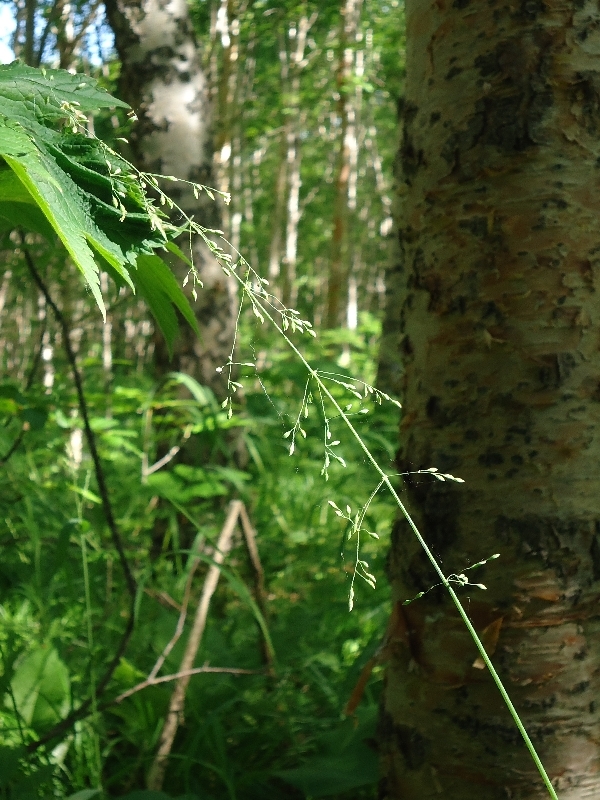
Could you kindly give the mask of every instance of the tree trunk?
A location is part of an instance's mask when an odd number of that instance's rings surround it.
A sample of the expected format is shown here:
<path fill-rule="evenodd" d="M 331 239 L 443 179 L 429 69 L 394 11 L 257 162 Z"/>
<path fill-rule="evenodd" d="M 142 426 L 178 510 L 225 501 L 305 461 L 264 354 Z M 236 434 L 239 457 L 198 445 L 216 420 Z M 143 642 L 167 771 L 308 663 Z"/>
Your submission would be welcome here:
<path fill-rule="evenodd" d="M 170 175 L 210 186 L 214 184 L 211 171 L 212 153 L 206 83 L 200 67 L 195 39 L 185 0 L 106 0 L 107 15 L 115 36 L 116 47 L 121 61 L 120 94 L 135 110 L 139 119 L 132 134 L 131 142 L 138 165 L 146 171 Z M 235 283 L 226 277 L 206 246 L 196 237 L 194 244 L 194 259 L 204 284 L 193 304 L 202 335 L 200 339 L 186 326 L 182 325 L 174 359 L 169 363 L 164 346 L 157 342 L 156 364 L 159 374 L 175 369 L 184 371 L 220 393 L 222 379 L 214 370 L 228 360 L 233 339 L 237 308 Z M 169 193 L 185 212 L 207 228 L 220 228 L 219 206 L 202 194 L 198 201 L 190 186 L 169 183 Z M 188 268 L 177 263 L 178 277 L 182 283 Z"/>
<path fill-rule="evenodd" d="M 347 277 L 348 197 L 348 183 L 350 172 L 350 144 L 348 135 L 349 121 L 349 81 L 351 77 L 354 53 L 353 49 L 356 27 L 355 0 L 342 0 L 339 34 L 339 51 L 336 78 L 337 90 L 337 116 L 340 124 L 339 143 L 335 172 L 335 192 L 333 206 L 333 223 L 330 266 L 328 279 L 326 324 L 328 328 L 336 328 L 340 323 L 340 317 L 346 292 Z"/>
<path fill-rule="evenodd" d="M 600 797 L 600 604 L 600 397 L 599 308 L 595 292 L 600 278 L 600 188 L 597 175 L 600 153 L 600 14 L 596 3 L 491 2 L 407 0 L 407 79 L 398 177 L 401 258 L 391 277 L 387 330 L 399 329 L 404 402 L 400 464 L 403 471 L 433 466 L 466 479 L 463 487 L 415 476 L 406 480 L 407 492 L 426 537 L 448 575 L 500 551 L 501 558 L 467 574 L 489 590 L 462 589 L 465 605 L 487 645 L 562 800 Z M 452 605 L 440 588 L 408 606 L 396 605 L 381 726 L 384 772 L 380 798 L 467 800 L 531 800 L 548 796 L 523 744 Z M 404 524 L 394 528 L 389 568 L 396 603 L 437 582 Z"/>

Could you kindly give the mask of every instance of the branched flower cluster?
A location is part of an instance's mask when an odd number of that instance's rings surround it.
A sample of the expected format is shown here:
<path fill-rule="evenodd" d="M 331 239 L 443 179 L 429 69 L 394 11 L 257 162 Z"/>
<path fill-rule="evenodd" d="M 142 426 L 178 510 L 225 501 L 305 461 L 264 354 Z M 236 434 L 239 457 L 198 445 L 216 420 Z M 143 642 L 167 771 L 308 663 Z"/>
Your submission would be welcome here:
<path fill-rule="evenodd" d="M 460 587 L 471 586 L 483 590 L 488 589 L 483 583 L 474 583 L 470 582 L 468 577 L 464 573 L 453 573 L 447 576 L 446 580 L 448 584 L 454 584 Z M 437 583 L 426 590 L 420 592 L 412 598 L 407 600 L 403 601 L 403 605 L 407 605 L 419 599 L 433 589 L 443 584 Z M 497 553 L 485 559 L 473 564 L 465 569 L 465 572 L 484 565 L 489 561 L 499 558 L 501 554 Z"/>

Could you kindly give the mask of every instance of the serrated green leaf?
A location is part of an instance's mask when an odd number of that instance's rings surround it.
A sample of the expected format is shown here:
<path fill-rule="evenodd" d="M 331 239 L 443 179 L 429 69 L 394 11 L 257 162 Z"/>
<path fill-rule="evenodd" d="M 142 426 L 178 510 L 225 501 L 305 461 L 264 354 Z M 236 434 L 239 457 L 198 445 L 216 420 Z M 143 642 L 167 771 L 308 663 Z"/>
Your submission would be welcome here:
<path fill-rule="evenodd" d="M 93 79 L 59 70 L 39 70 L 16 63 L 0 67 L 0 223 L 5 230 L 21 227 L 39 232 L 49 238 L 55 233 L 83 275 L 103 315 L 105 311 L 100 289 L 99 270 L 105 268 L 118 283 L 126 283 L 134 290 L 132 270 L 140 253 L 149 256 L 176 234 L 176 230 L 146 196 L 135 168 L 96 139 L 70 129 L 75 115 L 110 106 L 129 107 L 101 90 Z M 138 271 L 145 294 L 171 347 L 178 326 L 173 304 L 197 331 L 195 319 L 184 296 L 161 260 L 141 265 Z"/>
<path fill-rule="evenodd" d="M 69 187 L 67 175 L 62 185 L 53 174 L 52 166 L 31 140 L 21 125 L 4 117 L 0 117 L 0 154 L 26 188 L 60 238 L 73 260 L 82 272 L 104 316 L 104 305 L 99 286 L 98 269 L 88 244 L 86 232 L 95 228 L 90 217 L 86 218 L 85 207 L 73 200 L 78 196 L 77 187 L 73 184 Z"/>
<path fill-rule="evenodd" d="M 74 105 L 83 112 L 89 112 L 108 107 L 116 107 L 129 108 L 128 104 L 113 97 L 98 85 L 94 79 L 86 75 L 70 73 L 64 70 L 38 69 L 16 62 L 6 65 L 0 65 L 0 113 L 14 120 L 27 120 L 33 117 L 45 125 L 53 124 L 65 118 L 64 103 Z"/>

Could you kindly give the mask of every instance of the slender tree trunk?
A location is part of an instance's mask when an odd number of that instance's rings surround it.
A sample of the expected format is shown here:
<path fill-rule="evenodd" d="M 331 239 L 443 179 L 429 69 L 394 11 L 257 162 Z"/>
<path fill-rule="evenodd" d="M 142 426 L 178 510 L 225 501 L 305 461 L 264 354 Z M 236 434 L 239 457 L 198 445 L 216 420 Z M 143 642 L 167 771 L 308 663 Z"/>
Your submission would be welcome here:
<path fill-rule="evenodd" d="M 120 95 L 131 104 L 139 118 L 132 135 L 131 142 L 138 164 L 146 171 L 166 174 L 207 185 L 214 185 L 211 167 L 212 157 L 210 120 L 205 79 L 200 67 L 196 43 L 185 0 L 106 0 L 108 18 L 115 35 L 116 46 L 122 63 L 120 83 Z M 169 362 L 162 340 L 157 340 L 155 361 L 159 375 L 174 368 L 182 370 L 219 392 L 222 388 L 221 379 L 214 369 L 227 361 L 231 349 L 237 309 L 235 283 L 226 277 L 206 246 L 197 237 L 194 243 L 194 259 L 204 284 L 194 308 L 202 334 L 200 340 L 183 324 L 173 361 Z M 169 184 L 170 193 L 183 210 L 208 228 L 220 228 L 220 207 L 202 194 L 197 201 L 191 188 L 181 184 Z M 187 269 L 177 263 L 178 277 L 182 283 Z"/>
<path fill-rule="evenodd" d="M 286 131 L 284 127 L 281 132 L 278 159 L 278 165 L 276 173 L 274 194 L 275 198 L 272 221 L 272 231 L 269 252 L 268 278 L 279 295 L 280 291 L 278 284 L 281 270 L 282 248 L 282 229 L 286 197 L 287 179 L 287 160 Z"/>
<path fill-rule="evenodd" d="M 288 307 L 294 307 L 297 299 L 296 274 L 298 247 L 298 228 L 301 214 L 300 213 L 301 165 L 302 154 L 300 145 L 299 130 L 293 128 L 290 124 L 287 136 L 287 163 L 288 185 L 285 255 L 282 285 L 282 303 Z"/>
<path fill-rule="evenodd" d="M 339 139 L 339 147 L 335 172 L 335 190 L 333 208 L 333 225 L 330 266 L 328 280 L 326 325 L 330 328 L 337 327 L 340 322 L 340 317 L 344 295 L 347 235 L 349 161 L 348 130 L 348 83 L 352 61 L 352 50 L 347 46 L 349 34 L 352 30 L 354 0 L 344 0 L 340 22 L 339 51 L 336 80 L 337 86 L 337 118 L 340 122 Z"/>
<path fill-rule="evenodd" d="M 355 184 L 349 183 L 353 165 L 354 149 L 356 145 L 356 113 L 353 103 L 350 81 L 353 69 L 357 30 L 362 0 L 344 0 L 341 11 L 339 53 L 336 81 L 338 97 L 337 104 L 337 116 L 340 121 L 339 148 L 337 159 L 334 196 L 332 245 L 327 297 L 327 326 L 333 328 L 340 324 L 342 311 L 347 295 L 348 267 L 348 234 L 349 200 L 355 192 Z"/>
<path fill-rule="evenodd" d="M 300 133 L 305 124 L 305 115 L 300 109 L 301 74 L 306 65 L 305 52 L 308 33 L 318 17 L 315 11 L 310 18 L 305 15 L 301 16 L 297 24 L 291 23 L 288 32 L 288 37 L 290 42 L 289 69 L 282 69 L 283 90 L 289 93 L 288 100 L 291 111 L 287 113 L 284 133 L 287 147 L 286 166 L 286 174 L 288 187 L 286 227 L 285 232 L 285 255 L 283 263 L 281 286 L 281 295 L 283 304 L 288 307 L 295 307 L 297 299 L 297 269 L 299 224 L 301 216 L 300 200 L 302 155 Z"/>
<path fill-rule="evenodd" d="M 387 317 L 398 321 L 404 374 L 401 469 L 437 468 L 465 478 L 465 486 L 408 478 L 408 494 L 426 537 L 448 575 L 499 551 L 502 558 L 468 574 L 489 589 L 461 591 L 474 624 L 483 636 L 562 800 L 600 797 L 600 475 L 600 374 L 598 285 L 600 281 L 600 187 L 596 173 L 600 157 L 600 15 L 597 4 L 407 1 L 407 78 L 399 177 L 401 259 L 391 277 L 392 300 Z M 380 796 L 387 799 L 535 800 L 548 796 L 509 715 L 443 591 L 436 589 L 409 606 L 396 605 L 380 733 L 385 771 Z M 394 599 L 399 602 L 429 588 L 437 580 L 404 525 L 394 529 L 389 567 Z"/>

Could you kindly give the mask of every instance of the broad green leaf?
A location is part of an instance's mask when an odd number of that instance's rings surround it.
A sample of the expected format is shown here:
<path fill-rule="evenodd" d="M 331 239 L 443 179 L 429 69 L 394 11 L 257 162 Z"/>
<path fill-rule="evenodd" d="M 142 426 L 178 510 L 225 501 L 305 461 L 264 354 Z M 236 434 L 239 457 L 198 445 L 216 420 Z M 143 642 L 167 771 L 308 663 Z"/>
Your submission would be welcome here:
<path fill-rule="evenodd" d="M 368 784 L 375 784 L 379 776 L 377 753 L 368 743 L 374 739 L 377 710 L 375 706 L 357 713 L 358 726 L 353 719 L 346 719 L 338 725 L 336 730 L 319 737 L 317 755 L 309 759 L 301 766 L 294 769 L 283 770 L 276 773 L 280 778 L 301 790 L 305 795 L 316 798 L 325 797 L 349 791 Z"/>
<path fill-rule="evenodd" d="M 47 728 L 65 716 L 69 709 L 70 701 L 70 682 L 67 668 L 53 647 L 40 647 L 25 655 L 15 666 L 15 672 L 11 684 L 18 711 L 25 723 L 37 729 Z"/>
<path fill-rule="evenodd" d="M 103 314 L 105 310 L 100 288 L 97 265 L 87 241 L 92 238 L 95 226 L 79 196 L 78 189 L 66 175 L 56 178 L 51 162 L 33 143 L 21 125 L 4 117 L 0 117 L 0 154 L 26 188 L 60 238 L 73 260 L 82 272 Z M 104 245 L 109 261 L 118 269 L 119 264 L 114 252 L 110 254 Z"/>
<path fill-rule="evenodd" d="M 22 420 L 28 423 L 32 430 L 40 430 L 45 426 L 48 416 L 48 412 L 44 409 L 29 407 L 25 407 L 20 414 Z"/>
<path fill-rule="evenodd" d="M 3 229 L 8 231 L 20 228 L 38 233 L 45 237 L 46 239 L 51 240 L 54 235 L 54 230 L 43 213 L 36 205 L 23 202 L 4 202 L 0 199 L 0 225 Z M 0 197 L 2 197 L 2 191 L 0 187 Z"/>
<path fill-rule="evenodd" d="M 146 678 L 146 674 L 136 668 L 133 664 L 123 657 L 122 657 L 118 666 L 113 674 L 113 680 L 129 688 L 135 685 Z"/>
<path fill-rule="evenodd" d="M 155 255 L 140 255 L 137 260 L 137 269 L 135 275 L 135 283 L 149 306 L 165 338 L 169 352 L 172 355 L 174 342 L 178 329 L 177 318 L 174 308 L 177 308 L 195 332 L 200 335 L 196 319 L 187 299 L 172 273 L 162 259 Z"/>
<path fill-rule="evenodd" d="M 83 789 L 67 797 L 66 800 L 90 800 L 97 795 L 101 793 L 102 789 Z"/>
<path fill-rule="evenodd" d="M 67 103 L 78 108 L 83 112 L 92 112 L 104 107 L 116 107 L 129 108 L 128 104 L 113 97 L 97 85 L 96 81 L 88 76 L 79 74 L 75 75 L 63 70 L 45 69 L 38 69 L 16 62 L 6 65 L 0 65 L 0 112 L 14 120 L 28 120 L 33 116 L 45 124 L 49 122 L 53 124 L 66 118 L 64 104 Z"/>
<path fill-rule="evenodd" d="M 10 205 L 15 203 L 24 204 L 22 203 L 35 204 L 34 200 L 23 184 L 10 168 L 4 167 L 0 169 L 0 203 Z M 9 145 L 8 140 L 5 140 L 5 144 Z M 5 137 L 7 132 L 3 131 Z"/>
<path fill-rule="evenodd" d="M 188 266 L 192 269 L 194 266 L 192 262 L 179 247 L 175 242 L 171 241 L 166 245 L 167 250 L 168 250 L 179 258 Z"/>
<path fill-rule="evenodd" d="M 81 125 L 87 119 L 83 113 L 111 106 L 129 107 L 105 92 L 91 78 L 58 70 L 38 70 L 16 63 L 0 67 L 0 227 L 6 230 L 17 227 L 36 231 L 49 238 L 56 234 L 83 275 L 104 317 L 105 309 L 100 289 L 99 270 L 105 268 L 117 283 L 140 288 L 164 334 L 171 353 L 177 330 L 176 307 L 197 333 L 198 327 L 188 302 L 168 268 L 153 252 L 158 248 L 164 248 L 179 232 L 146 195 L 135 168 L 96 138 L 83 135 Z M 173 244 L 171 250 L 186 261 L 184 254 Z"/>
<path fill-rule="evenodd" d="M 198 478 L 193 482 L 188 482 L 172 472 L 157 472 L 148 476 L 147 481 L 153 492 L 173 502 L 186 504 L 196 499 L 207 499 L 212 497 L 225 496 L 228 492 L 227 487 L 214 476 L 206 473 L 203 480 Z"/>
<path fill-rule="evenodd" d="M 182 385 L 186 387 L 200 407 L 210 406 L 216 409 L 217 405 L 213 392 L 209 388 L 202 385 L 188 374 L 177 372 L 173 372 L 168 375 L 169 380 Z"/>
<path fill-rule="evenodd" d="M 0 788 L 6 787 L 9 781 L 18 776 L 21 766 L 21 762 L 26 754 L 25 748 L 14 749 L 7 747 L 0 747 Z"/>

